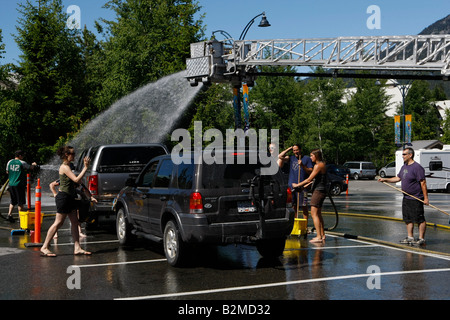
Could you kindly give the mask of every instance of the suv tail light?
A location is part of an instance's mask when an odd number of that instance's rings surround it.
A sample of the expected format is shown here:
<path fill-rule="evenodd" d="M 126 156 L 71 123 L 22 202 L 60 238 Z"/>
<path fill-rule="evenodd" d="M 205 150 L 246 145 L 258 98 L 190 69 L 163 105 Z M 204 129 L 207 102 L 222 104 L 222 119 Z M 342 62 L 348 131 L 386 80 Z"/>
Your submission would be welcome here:
<path fill-rule="evenodd" d="M 96 175 L 91 175 L 93 176 L 89 176 L 88 184 L 88 188 L 92 195 L 98 195 L 98 176 Z"/>
<path fill-rule="evenodd" d="M 293 197 L 292 196 L 292 192 L 290 188 L 288 186 L 287 190 L 287 194 L 286 203 L 287 207 L 291 207 L 292 205 L 292 201 Z"/>
<path fill-rule="evenodd" d="M 192 214 L 196 214 L 203 213 L 203 206 L 202 197 L 200 193 L 196 192 L 192 193 L 191 192 L 190 198 L 189 207 L 191 215 Z"/>

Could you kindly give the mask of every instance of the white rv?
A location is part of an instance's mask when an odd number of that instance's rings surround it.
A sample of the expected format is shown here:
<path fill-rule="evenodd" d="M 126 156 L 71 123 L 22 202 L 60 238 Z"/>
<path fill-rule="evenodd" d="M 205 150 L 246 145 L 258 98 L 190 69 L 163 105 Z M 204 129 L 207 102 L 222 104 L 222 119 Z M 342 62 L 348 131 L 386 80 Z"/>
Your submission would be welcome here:
<path fill-rule="evenodd" d="M 424 167 L 425 171 L 427 186 L 427 190 L 446 190 L 446 192 L 450 193 L 450 145 L 444 145 L 442 150 L 438 149 L 422 149 L 414 150 L 415 152 L 414 160 Z M 402 154 L 403 150 L 396 151 L 396 173 L 397 175 L 403 164 Z"/>

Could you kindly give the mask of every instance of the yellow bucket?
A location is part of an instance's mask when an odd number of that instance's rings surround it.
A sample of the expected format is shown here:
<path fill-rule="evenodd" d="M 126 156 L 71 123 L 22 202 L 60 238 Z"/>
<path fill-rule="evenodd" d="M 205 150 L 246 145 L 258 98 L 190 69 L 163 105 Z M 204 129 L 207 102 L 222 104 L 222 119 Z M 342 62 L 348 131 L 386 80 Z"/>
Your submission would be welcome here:
<path fill-rule="evenodd" d="M 305 219 L 295 218 L 294 221 L 294 225 L 292 230 L 291 235 L 298 236 L 302 235 L 306 235 L 307 231 L 307 220 Z"/>
<path fill-rule="evenodd" d="M 20 222 L 20 228 L 26 230 L 31 229 L 33 226 L 34 228 L 35 220 L 35 212 L 27 211 L 21 211 L 19 212 Z M 42 225 L 43 217 L 44 213 L 42 211 L 41 213 L 41 223 Z"/>

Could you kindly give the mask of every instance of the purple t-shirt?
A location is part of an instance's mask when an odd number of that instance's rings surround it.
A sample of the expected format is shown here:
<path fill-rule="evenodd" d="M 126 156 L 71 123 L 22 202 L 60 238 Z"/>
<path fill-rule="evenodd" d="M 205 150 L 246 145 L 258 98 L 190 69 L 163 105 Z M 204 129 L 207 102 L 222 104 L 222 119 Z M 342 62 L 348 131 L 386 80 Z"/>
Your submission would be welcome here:
<path fill-rule="evenodd" d="M 401 179 L 401 186 L 402 190 L 420 199 L 425 199 L 421 187 L 420 181 L 425 179 L 425 170 L 419 163 L 415 162 L 410 165 L 404 164 L 400 170 L 397 176 Z M 403 195 L 408 199 L 413 199 L 411 196 Z"/>

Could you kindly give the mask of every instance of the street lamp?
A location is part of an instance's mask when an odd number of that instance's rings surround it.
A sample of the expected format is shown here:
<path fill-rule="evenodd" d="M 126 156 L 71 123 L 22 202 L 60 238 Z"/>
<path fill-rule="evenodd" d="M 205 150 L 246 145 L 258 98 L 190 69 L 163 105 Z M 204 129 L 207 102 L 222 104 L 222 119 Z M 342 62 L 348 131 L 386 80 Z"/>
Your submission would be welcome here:
<path fill-rule="evenodd" d="M 235 111 L 235 120 L 236 128 L 240 128 L 242 123 L 241 122 L 241 107 L 240 90 L 241 84 L 239 80 L 239 84 L 233 84 L 233 107 Z M 238 40 L 244 40 L 247 33 L 255 21 L 258 17 L 263 16 L 258 26 L 259 27 L 267 27 L 271 26 L 266 17 L 265 12 L 262 12 L 250 20 L 244 28 Z M 248 86 L 246 83 L 243 90 L 244 94 L 244 115 L 245 119 L 244 131 L 247 131 L 250 125 L 249 119 L 248 106 Z M 223 30 L 217 30 L 212 32 L 212 40 L 216 39 L 215 38 L 215 33 L 219 33 L 228 38 L 226 41 L 233 42 L 229 33 Z"/>
<path fill-rule="evenodd" d="M 406 148 L 405 147 L 405 145 L 411 145 L 410 143 L 406 143 L 406 128 L 405 107 L 405 99 L 411 86 L 412 82 L 413 81 L 409 81 L 405 84 L 401 84 L 396 80 L 392 80 L 393 82 L 394 83 L 390 86 L 396 87 L 398 88 L 401 94 L 402 98 L 402 110 L 403 126 L 403 130 L 402 149 Z M 378 79 L 375 84 L 377 85 L 381 85 L 380 81 Z"/>
<path fill-rule="evenodd" d="M 245 27 L 242 32 L 239 38 L 239 40 L 244 40 L 245 37 L 248 31 L 253 24 L 256 18 L 262 16 L 262 18 L 258 27 L 267 27 L 271 26 L 266 17 L 265 12 L 262 12 L 262 13 L 256 16 L 252 19 L 249 22 Z"/>

